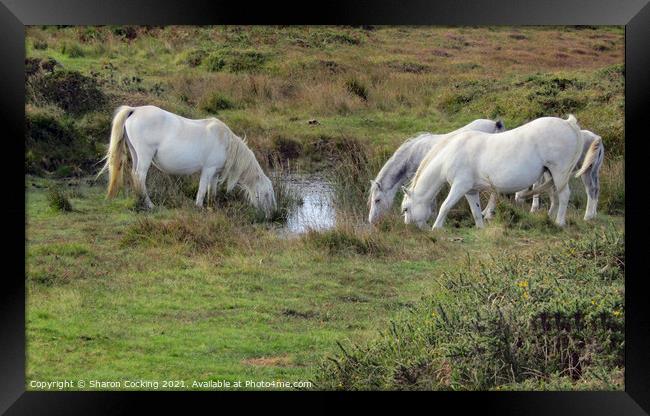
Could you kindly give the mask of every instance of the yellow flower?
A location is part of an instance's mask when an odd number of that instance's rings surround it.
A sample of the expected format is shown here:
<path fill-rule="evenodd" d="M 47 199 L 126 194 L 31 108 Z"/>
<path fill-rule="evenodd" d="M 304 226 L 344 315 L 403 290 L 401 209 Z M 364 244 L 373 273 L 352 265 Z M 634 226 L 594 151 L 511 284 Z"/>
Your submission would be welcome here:
<path fill-rule="evenodd" d="M 620 316 L 622 312 L 623 311 L 618 310 L 614 310 L 613 313 L 614 316 Z"/>

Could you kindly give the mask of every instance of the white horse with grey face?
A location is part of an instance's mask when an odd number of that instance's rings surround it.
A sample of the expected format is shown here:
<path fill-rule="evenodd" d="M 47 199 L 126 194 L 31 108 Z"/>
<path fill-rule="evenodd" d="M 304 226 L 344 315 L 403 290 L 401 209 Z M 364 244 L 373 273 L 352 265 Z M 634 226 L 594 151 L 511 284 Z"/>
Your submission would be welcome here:
<path fill-rule="evenodd" d="M 463 127 L 447 134 L 440 134 L 424 133 L 408 140 L 401 145 L 384 165 L 374 180 L 372 180 L 368 202 L 369 206 L 369 216 L 368 221 L 372 224 L 377 222 L 390 208 L 397 192 L 402 185 L 412 178 L 421 162 L 430 149 L 444 138 L 459 132 L 473 130 L 494 133 L 503 131 L 505 128 L 502 122 L 484 119 L 478 119 Z"/>
<path fill-rule="evenodd" d="M 599 193 L 600 193 L 599 174 L 604 158 L 604 146 L 602 142 L 602 138 L 589 130 L 581 130 L 584 141 L 582 154 L 576 166 L 581 165 L 593 143 L 598 147 L 597 153 L 593 162 L 580 176 L 583 182 L 587 196 L 587 203 L 585 211 L 584 220 L 587 221 L 593 219 L 596 215 Z M 558 201 L 555 193 L 549 190 L 551 203 L 548 212 L 551 217 L 556 210 Z M 539 193 L 534 193 L 530 212 L 536 212 L 539 208 Z M 545 173 L 536 184 L 533 185 L 533 189 L 540 187 L 544 181 L 549 180 L 548 173 Z M 515 200 L 518 202 L 523 202 L 522 191 L 515 193 Z"/>
<path fill-rule="evenodd" d="M 206 193 L 217 187 L 219 183 L 225 182 L 228 193 L 237 185 L 242 188 L 251 204 L 263 211 L 268 217 L 276 205 L 275 197 L 271 181 L 264 173 L 251 150 L 247 147 L 244 141 L 233 133 L 224 123 L 215 118 L 196 120 L 185 118 L 153 106 L 130 107 L 122 106 L 116 110 L 112 123 L 111 137 L 105 165 L 100 172 L 109 171 L 109 179 L 107 197 L 112 198 L 117 194 L 122 183 L 123 174 L 128 148 L 132 159 L 132 174 L 134 186 L 149 209 L 154 208 L 146 188 L 147 173 L 152 163 L 163 172 L 175 175 L 187 175 L 200 172 L 199 188 L 196 197 L 196 205 L 202 207 Z"/>
<path fill-rule="evenodd" d="M 555 222 L 561 226 L 565 226 L 565 216 L 570 194 L 568 184 L 570 176 L 582 153 L 583 138 L 575 117 L 571 115 L 565 120 L 553 117 L 539 118 L 515 129 L 495 134 L 472 131 L 456 134 L 446 142 L 434 146 L 422 162 L 409 188 L 405 190 L 402 209 L 406 223 L 415 223 L 422 229 L 431 213 L 432 207 L 431 202 L 437 195 L 445 181 L 450 184 L 449 194 L 441 206 L 433 228 L 441 228 L 450 209 L 464 196 L 468 201 L 477 227 L 483 227 L 483 219 L 480 208 L 479 191 L 489 189 L 502 193 L 512 193 L 527 188 L 537 181 L 544 171 L 548 171 L 553 179 L 540 186 L 539 191 L 555 186 L 558 197 L 558 210 Z M 593 163 L 598 148 L 592 144 L 579 173 L 583 173 L 584 166 Z"/>

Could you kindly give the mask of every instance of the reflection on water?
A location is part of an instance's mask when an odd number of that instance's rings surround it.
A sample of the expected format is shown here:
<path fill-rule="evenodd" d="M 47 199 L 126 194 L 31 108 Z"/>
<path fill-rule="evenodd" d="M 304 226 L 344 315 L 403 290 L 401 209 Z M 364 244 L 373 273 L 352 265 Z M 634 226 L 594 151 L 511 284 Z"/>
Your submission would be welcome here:
<path fill-rule="evenodd" d="M 313 174 L 305 174 L 291 173 L 289 174 L 284 174 L 282 180 L 290 192 L 294 193 L 298 197 L 302 199 L 302 204 L 294 207 L 288 217 L 286 224 L 283 228 L 283 231 L 296 234 L 305 232 L 310 229 L 319 230 L 329 229 L 335 225 L 335 210 L 333 204 L 333 191 L 331 185 L 326 179 L 321 176 Z"/>

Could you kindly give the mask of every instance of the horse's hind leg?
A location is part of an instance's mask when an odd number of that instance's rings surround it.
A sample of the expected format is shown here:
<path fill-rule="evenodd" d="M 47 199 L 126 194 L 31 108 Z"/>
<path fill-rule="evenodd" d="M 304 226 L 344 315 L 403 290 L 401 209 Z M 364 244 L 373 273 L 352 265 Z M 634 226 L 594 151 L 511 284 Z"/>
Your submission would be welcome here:
<path fill-rule="evenodd" d="M 569 200 L 570 196 L 570 189 L 568 183 L 561 192 L 556 192 L 558 203 L 556 222 L 559 226 L 564 226 L 566 223 L 565 218 Z"/>
<path fill-rule="evenodd" d="M 540 202 L 540 195 L 538 194 L 533 195 L 533 200 L 531 206 L 530 212 L 533 213 L 539 210 Z M 537 187 L 541 186 L 545 181 L 550 179 L 550 175 L 546 172 L 544 172 L 544 173 L 540 179 L 534 184 L 533 185 L 533 190 Z"/>
<path fill-rule="evenodd" d="M 483 228 L 484 224 L 483 223 L 483 217 L 482 213 L 480 209 L 480 196 L 478 192 L 470 192 L 465 194 L 465 196 L 469 205 L 475 221 L 476 226 L 479 228 Z"/>
<path fill-rule="evenodd" d="M 587 195 L 587 204 L 584 219 L 586 221 L 593 219 L 596 215 L 596 212 L 599 194 L 599 181 L 598 172 L 594 172 L 594 169 L 589 169 L 581 176 Z"/>
<path fill-rule="evenodd" d="M 146 186 L 146 182 L 147 174 L 153 158 L 153 152 L 147 152 L 146 149 L 141 149 L 138 153 L 134 146 L 132 151 L 136 156 L 134 160 L 133 179 L 136 192 L 139 196 L 143 198 L 145 206 L 149 209 L 153 209 L 154 205 L 150 199 L 148 193 Z M 132 146 L 128 147 L 131 149 Z"/>
<path fill-rule="evenodd" d="M 492 192 L 490 195 L 488 202 L 485 208 L 482 212 L 484 219 L 489 219 L 493 218 L 495 210 L 496 204 L 496 193 Z"/>

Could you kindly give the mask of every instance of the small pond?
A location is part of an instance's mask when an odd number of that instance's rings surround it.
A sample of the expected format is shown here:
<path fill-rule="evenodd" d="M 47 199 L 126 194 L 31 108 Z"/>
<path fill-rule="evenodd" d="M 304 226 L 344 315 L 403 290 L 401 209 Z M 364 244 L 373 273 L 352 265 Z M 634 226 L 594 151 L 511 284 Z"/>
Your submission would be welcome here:
<path fill-rule="evenodd" d="M 334 227 L 336 216 L 335 209 L 333 203 L 333 190 L 329 181 L 321 175 L 316 174 L 294 173 L 284 173 L 281 179 L 289 191 L 302 200 L 302 204 L 295 205 L 288 217 L 286 224 L 282 227 L 281 231 L 291 234 L 298 234 L 306 232 L 311 229 L 316 230 L 323 230 Z"/>

